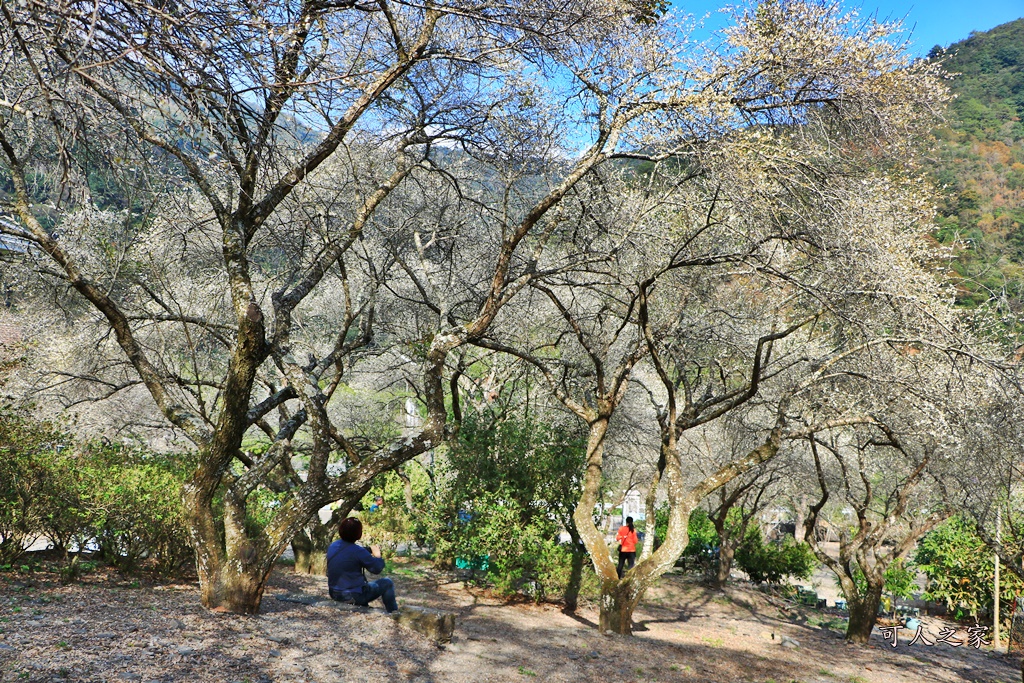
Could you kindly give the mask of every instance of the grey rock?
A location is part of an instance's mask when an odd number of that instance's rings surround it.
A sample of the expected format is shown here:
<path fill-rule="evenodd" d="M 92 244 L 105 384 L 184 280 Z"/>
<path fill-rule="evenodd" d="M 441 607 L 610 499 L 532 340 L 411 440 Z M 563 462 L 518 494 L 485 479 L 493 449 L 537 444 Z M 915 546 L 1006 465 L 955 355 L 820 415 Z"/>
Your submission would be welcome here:
<path fill-rule="evenodd" d="M 186 646 L 179 646 L 177 649 L 177 653 L 183 656 L 189 656 L 194 654 L 196 652 L 193 648 Z"/>
<path fill-rule="evenodd" d="M 782 636 L 781 640 L 781 644 L 783 647 L 800 648 L 800 643 L 796 640 L 787 636 Z"/>
<path fill-rule="evenodd" d="M 401 625 L 427 637 L 437 644 L 445 644 L 451 641 L 455 625 L 455 614 L 434 609 L 420 607 L 406 606 L 400 611 L 391 615 Z"/>
<path fill-rule="evenodd" d="M 275 649 L 271 649 L 268 653 L 270 657 L 279 657 L 281 656 L 281 652 L 279 650 Z"/>
<path fill-rule="evenodd" d="M 0 644 L 0 652 L 16 652 L 17 648 L 1 643 Z"/>
<path fill-rule="evenodd" d="M 117 634 L 104 632 L 105 633 L 99 633 L 92 636 L 94 639 L 101 640 L 108 640 L 115 639 Z"/>
<path fill-rule="evenodd" d="M 122 680 L 126 680 L 130 681 L 141 680 L 142 676 L 138 674 L 129 672 L 123 672 L 118 674 L 118 678 Z"/>
<path fill-rule="evenodd" d="M 290 638 L 270 635 L 265 637 L 270 641 L 286 645 L 290 643 Z"/>

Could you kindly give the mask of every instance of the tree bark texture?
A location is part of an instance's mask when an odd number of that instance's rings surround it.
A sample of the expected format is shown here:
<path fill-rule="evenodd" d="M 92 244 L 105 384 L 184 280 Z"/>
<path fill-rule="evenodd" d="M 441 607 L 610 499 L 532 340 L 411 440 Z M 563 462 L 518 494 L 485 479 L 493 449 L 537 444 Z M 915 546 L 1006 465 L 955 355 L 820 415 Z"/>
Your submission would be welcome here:
<path fill-rule="evenodd" d="M 622 635 L 632 635 L 632 615 L 645 589 L 639 586 L 640 582 L 625 578 L 620 581 L 606 579 L 602 581 L 602 592 L 600 602 L 599 628 L 601 632 L 610 632 Z"/>
<path fill-rule="evenodd" d="M 850 615 L 846 635 L 848 641 L 859 644 L 865 644 L 869 641 L 877 616 L 883 590 L 883 584 L 869 585 L 867 591 L 855 599 L 848 599 L 848 606 Z"/>
<path fill-rule="evenodd" d="M 571 544 L 571 563 L 570 576 L 563 595 L 563 602 L 567 610 L 571 612 L 576 610 L 578 606 L 578 598 L 582 583 L 583 569 L 585 565 L 587 552 L 574 525 L 571 520 L 567 526 Z"/>
<path fill-rule="evenodd" d="M 718 556 L 718 567 L 715 582 L 715 587 L 720 590 L 724 588 L 730 577 L 731 569 L 735 553 L 735 548 L 731 543 L 727 543 L 720 546 Z"/>
<path fill-rule="evenodd" d="M 330 531 L 325 525 L 317 525 L 310 534 L 308 529 L 300 531 L 292 540 L 291 545 L 295 559 L 294 572 L 301 574 L 308 574 L 326 576 L 326 552 L 332 538 Z"/>

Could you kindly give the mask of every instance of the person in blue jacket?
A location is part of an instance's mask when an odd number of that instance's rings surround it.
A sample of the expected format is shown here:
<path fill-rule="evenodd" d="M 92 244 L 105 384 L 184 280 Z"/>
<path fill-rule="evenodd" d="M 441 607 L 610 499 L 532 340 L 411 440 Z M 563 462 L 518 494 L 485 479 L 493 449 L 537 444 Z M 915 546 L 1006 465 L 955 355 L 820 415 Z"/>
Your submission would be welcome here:
<path fill-rule="evenodd" d="M 329 546 L 327 553 L 327 572 L 330 597 L 335 600 L 365 606 L 380 597 L 388 613 L 398 610 L 393 581 L 388 578 L 381 578 L 368 583 L 363 570 L 368 570 L 373 574 L 379 574 L 384 568 L 385 564 L 378 546 L 372 546 L 368 549 L 355 543 L 362 537 L 362 525 L 359 519 L 350 517 L 343 520 L 339 525 L 340 540 L 336 541 Z"/>

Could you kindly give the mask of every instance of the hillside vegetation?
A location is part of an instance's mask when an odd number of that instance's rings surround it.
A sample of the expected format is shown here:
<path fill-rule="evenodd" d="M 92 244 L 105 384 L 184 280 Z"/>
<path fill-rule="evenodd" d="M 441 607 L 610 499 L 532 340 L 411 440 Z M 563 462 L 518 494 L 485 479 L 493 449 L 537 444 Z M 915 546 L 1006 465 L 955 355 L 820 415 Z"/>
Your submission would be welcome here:
<path fill-rule="evenodd" d="M 938 131 L 940 139 L 931 173 L 942 190 L 936 238 L 957 250 L 954 265 L 958 303 L 965 307 L 992 306 L 1019 333 L 1024 291 L 1024 121 L 1024 18 L 982 32 L 974 32 L 968 38 L 945 49 L 935 46 L 928 57 L 940 60 L 954 77 L 950 85 L 956 97 L 949 109 L 946 127 Z"/>

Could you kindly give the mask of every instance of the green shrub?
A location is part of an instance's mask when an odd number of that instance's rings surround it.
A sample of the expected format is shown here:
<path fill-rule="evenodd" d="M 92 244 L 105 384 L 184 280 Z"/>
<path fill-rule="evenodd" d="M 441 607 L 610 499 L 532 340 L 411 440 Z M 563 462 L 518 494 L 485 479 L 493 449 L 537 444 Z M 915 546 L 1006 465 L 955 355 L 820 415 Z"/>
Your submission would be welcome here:
<path fill-rule="evenodd" d="M 993 591 L 994 561 L 992 552 L 976 532 L 973 523 L 959 515 L 946 521 L 928 533 L 919 541 L 913 561 L 927 578 L 926 599 L 945 602 L 949 611 L 959 618 L 990 610 L 994 602 Z M 1024 589 L 1021 581 L 1008 570 L 1001 573 L 1001 598 L 1004 609 L 1009 612 L 1015 604 L 1013 598 Z"/>
<path fill-rule="evenodd" d="M 886 610 L 890 611 L 895 609 L 897 599 L 906 599 L 911 597 L 915 589 L 916 569 L 914 565 L 903 560 L 896 560 L 887 567 L 883 574 L 884 581 L 882 602 Z M 859 565 L 853 561 L 853 573 L 852 578 L 856 586 L 859 595 L 866 595 L 868 588 L 866 579 Z M 834 584 L 842 591 L 842 583 L 837 576 Z M 846 599 L 850 600 L 852 596 L 846 595 Z"/>
<path fill-rule="evenodd" d="M 64 503 L 59 496 L 48 495 L 47 484 L 53 470 L 50 465 L 65 437 L 53 423 L 35 421 L 25 414 L 9 409 L 0 409 L 0 565 L 14 564 L 23 555 L 25 544 L 43 534 L 43 521 L 47 516 L 64 509 Z"/>
<path fill-rule="evenodd" d="M 95 474 L 93 503 L 97 512 L 93 528 L 105 560 L 123 571 L 133 571 L 143 558 L 149 558 L 160 573 L 176 572 L 192 558 L 180 492 L 187 470 L 187 464 L 174 457 L 156 454 L 146 450 L 113 446 L 93 447 L 89 450 L 89 462 Z"/>
<path fill-rule="evenodd" d="M 425 544 L 429 533 L 421 510 L 430 508 L 430 482 L 422 467 L 410 465 L 401 473 L 390 471 L 379 477 L 361 502 L 363 510 L 360 516 L 364 526 L 364 539 L 367 544 L 377 544 L 389 554 L 394 553 L 399 545 Z M 372 510 L 373 501 L 379 496 L 384 499 L 380 510 Z M 410 510 L 408 504 L 411 500 L 414 509 Z"/>
<path fill-rule="evenodd" d="M 779 543 L 765 543 L 759 528 L 755 527 L 749 530 L 744 540 L 737 549 L 735 556 L 736 564 L 756 583 L 778 584 L 785 578 L 808 579 L 818 563 L 812 551 L 806 544 L 796 542 L 788 535 Z"/>
<path fill-rule="evenodd" d="M 0 414 L 0 565 L 12 564 L 22 555 L 25 542 L 44 536 L 64 551 L 96 541 L 106 561 L 125 571 L 135 569 L 143 558 L 149 558 L 158 571 L 168 573 L 179 569 L 192 558 L 179 492 L 190 463 L 180 456 L 163 456 L 144 449 L 98 443 L 82 444 L 53 423 L 35 420 L 24 413 L 4 409 Z M 62 576 L 70 580 L 80 575 L 76 558 L 70 558 Z"/>
<path fill-rule="evenodd" d="M 701 508 L 692 512 L 688 521 L 688 543 L 681 556 L 682 561 L 687 569 L 699 571 L 708 576 L 713 575 L 717 570 L 718 557 L 717 552 L 719 541 L 716 529 L 707 512 Z M 655 547 L 660 546 L 661 541 L 667 533 L 669 509 L 666 503 L 656 509 L 655 524 Z"/>
<path fill-rule="evenodd" d="M 575 601 L 572 578 L 574 565 L 583 583 L 581 591 L 596 590 L 597 582 L 581 547 L 557 543 L 561 530 L 574 531 L 572 515 L 578 495 L 585 445 L 584 433 L 574 425 L 553 424 L 527 418 L 493 418 L 470 413 L 463 421 L 458 442 L 453 446 L 439 492 L 422 518 L 427 527 L 426 535 L 434 550 L 435 561 L 442 566 L 450 566 L 459 559 L 479 568 L 486 557 L 487 573 L 475 578 L 488 580 L 496 591 L 504 594 L 523 593 L 539 601 L 563 594 L 569 602 Z"/>

